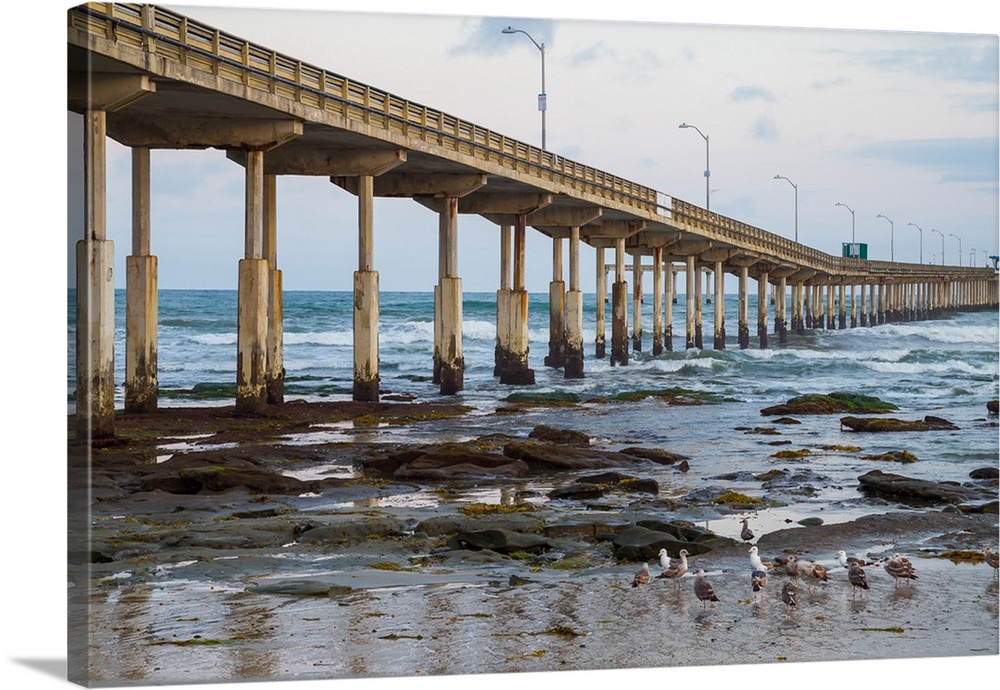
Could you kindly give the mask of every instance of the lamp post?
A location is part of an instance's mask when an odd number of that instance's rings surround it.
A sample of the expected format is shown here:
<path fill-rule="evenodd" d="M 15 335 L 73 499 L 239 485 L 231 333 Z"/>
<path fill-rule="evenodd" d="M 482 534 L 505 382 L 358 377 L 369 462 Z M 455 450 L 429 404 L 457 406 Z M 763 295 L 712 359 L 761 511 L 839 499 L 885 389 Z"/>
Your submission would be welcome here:
<path fill-rule="evenodd" d="M 945 262 L 944 260 L 945 244 L 945 235 L 940 231 L 936 229 L 932 229 L 932 232 L 938 233 L 942 238 L 942 258 L 941 265 L 943 266 Z"/>
<path fill-rule="evenodd" d="M 836 202 L 835 206 L 842 206 L 846 208 L 851 213 L 852 217 L 852 242 L 851 253 L 853 254 L 854 250 L 855 240 L 855 211 L 847 205 L 840 202 Z"/>
<path fill-rule="evenodd" d="M 704 138 L 706 145 L 706 168 L 704 172 L 704 176 L 706 180 L 706 211 L 710 210 L 709 191 L 710 172 L 709 157 L 709 137 L 705 134 L 697 127 L 686 123 L 681 123 L 678 128 L 690 128 L 694 129 Z"/>
<path fill-rule="evenodd" d="M 541 113 L 541 145 L 542 149 L 546 149 L 546 122 L 547 96 L 545 86 L 545 43 L 540 44 L 526 31 L 509 26 L 501 31 L 506 34 L 521 33 L 528 37 L 535 46 L 540 51 L 541 57 L 541 92 L 538 97 L 538 108 Z"/>
<path fill-rule="evenodd" d="M 920 246 L 919 263 L 923 264 L 922 263 L 922 228 L 914 223 L 911 222 L 907 225 L 915 227 L 920 231 Z"/>
<path fill-rule="evenodd" d="M 959 249 L 958 256 L 959 265 L 961 268 L 962 262 L 962 247 L 961 238 L 954 234 L 950 232 L 949 236 L 954 237 L 958 240 L 959 245 Z"/>
<path fill-rule="evenodd" d="M 882 214 L 878 214 L 876 218 L 882 218 L 886 220 L 890 223 L 890 260 L 894 262 L 894 225 L 893 221 L 886 216 Z"/>
<path fill-rule="evenodd" d="M 970 267 L 974 267 L 975 265 L 975 258 L 976 250 L 973 246 L 973 248 L 970 248 Z"/>
<path fill-rule="evenodd" d="M 798 188 L 796 184 L 786 177 L 781 175 L 775 175 L 774 179 L 785 179 L 794 188 L 795 208 L 795 242 L 798 243 L 798 205 L 797 194 Z"/>

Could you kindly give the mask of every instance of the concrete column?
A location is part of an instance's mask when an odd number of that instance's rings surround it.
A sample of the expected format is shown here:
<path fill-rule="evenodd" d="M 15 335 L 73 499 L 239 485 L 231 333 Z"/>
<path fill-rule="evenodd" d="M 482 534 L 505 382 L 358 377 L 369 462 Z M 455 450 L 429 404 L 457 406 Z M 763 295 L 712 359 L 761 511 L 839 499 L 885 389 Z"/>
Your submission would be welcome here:
<path fill-rule="evenodd" d="M 876 326 L 878 322 L 877 297 L 876 299 L 877 284 L 873 283 L 868 286 L 869 297 L 868 298 L 869 303 L 868 326 L 871 327 Z"/>
<path fill-rule="evenodd" d="M 748 304 L 748 268 L 741 265 L 739 273 L 739 292 L 738 337 L 738 341 L 740 349 L 747 349 L 749 345 Z"/>
<path fill-rule="evenodd" d="M 263 255 L 263 226 L 264 222 L 263 199 L 263 151 L 248 150 L 246 162 L 245 228 L 245 257 L 239 263 L 238 288 L 237 385 L 235 409 L 238 414 L 251 414 L 263 412 L 267 402 L 266 371 L 269 266 Z"/>
<path fill-rule="evenodd" d="M 779 338 L 779 344 L 787 343 L 787 313 L 786 302 L 787 278 L 783 276 L 778 279 L 778 283 L 776 293 L 776 326 L 775 330 Z"/>
<path fill-rule="evenodd" d="M 560 368 L 565 364 L 565 324 L 564 320 L 565 308 L 565 284 L 563 280 L 562 239 L 558 238 L 552 238 L 552 279 L 549 286 L 549 334 L 548 353 L 543 362 L 547 367 Z"/>
<path fill-rule="evenodd" d="M 803 321 L 802 326 L 803 330 L 806 328 L 813 328 L 814 310 L 815 306 L 814 285 L 803 285 L 803 308 L 802 317 Z"/>
<path fill-rule="evenodd" d="M 277 267 L 277 185 L 276 175 L 264 175 L 264 257 L 268 261 L 269 271 L 268 298 L 268 314 L 266 382 L 268 404 L 280 404 L 284 402 L 283 330 L 283 298 L 282 273 Z"/>
<path fill-rule="evenodd" d="M 867 314 L 866 291 L 866 287 L 865 283 L 861 282 L 858 287 L 859 293 L 859 319 L 858 324 L 862 327 L 867 326 Z"/>
<path fill-rule="evenodd" d="M 712 299 L 711 297 L 713 284 L 711 271 L 705 269 L 704 274 L 704 304 L 712 304 Z"/>
<path fill-rule="evenodd" d="M 359 206 L 358 244 L 359 250 L 358 269 L 354 274 L 353 341 L 353 400 L 371 402 L 379 400 L 378 332 L 379 328 L 379 286 L 378 273 L 373 270 L 373 177 L 368 175 L 359 176 L 358 200 Z"/>
<path fill-rule="evenodd" d="M 695 258 L 692 254 L 691 256 L 686 257 L 686 341 L 685 345 L 686 349 L 692 349 L 696 347 L 695 334 L 695 315 L 698 287 L 698 277 L 696 273 L 695 262 Z"/>
<path fill-rule="evenodd" d="M 616 238 L 615 243 L 615 272 L 616 278 L 612 290 L 612 343 L 611 364 L 628 365 L 627 326 L 627 310 L 628 288 L 627 283 L 624 279 L 624 268 L 625 242 L 624 238 Z"/>
<path fill-rule="evenodd" d="M 725 275 L 723 269 L 723 264 L 720 260 L 715 263 L 715 290 L 714 329 L 714 349 L 720 350 L 725 348 L 725 338 L 724 305 L 725 301 L 724 296 L 724 281 Z"/>
<path fill-rule="evenodd" d="M 77 304 L 76 315 L 76 405 L 75 425 L 77 439 L 84 440 L 114 437 L 114 243 L 106 239 L 106 116 L 104 111 L 87 111 L 84 116 L 85 126 L 84 136 L 85 236 L 76 245 Z"/>
<path fill-rule="evenodd" d="M 846 317 L 846 285 L 842 283 L 838 285 L 838 328 L 842 330 L 846 328 L 847 324 Z"/>
<path fill-rule="evenodd" d="M 580 287 L 579 270 L 580 227 L 571 227 L 569 242 L 569 290 L 566 294 L 565 317 L 565 353 L 564 378 L 584 378 L 583 335 L 582 331 L 583 315 L 583 294 Z"/>
<path fill-rule="evenodd" d="M 833 330 L 836 328 L 835 309 L 835 304 L 834 306 L 836 292 L 834 284 L 828 284 L 826 287 L 826 306 L 827 304 L 826 316 L 827 330 Z"/>
<path fill-rule="evenodd" d="M 801 333 L 802 328 L 803 308 L 802 300 L 803 298 L 803 283 L 797 280 L 792 289 L 792 330 L 797 333 Z"/>
<path fill-rule="evenodd" d="M 673 261 L 667 260 L 664 264 L 664 285 L 665 289 L 664 302 L 665 311 L 664 314 L 664 346 L 667 351 L 673 351 L 673 306 L 676 302 L 676 275 L 673 269 Z"/>
<path fill-rule="evenodd" d="M 505 349 L 505 366 L 499 372 L 500 383 L 510 385 L 530 385 L 535 383 L 535 373 L 528 365 L 528 356 L 529 350 L 528 333 L 529 296 L 525 286 L 526 238 L 526 218 L 524 214 L 517 214 L 513 230 L 513 287 L 504 321 L 507 327 L 505 339 L 501 346 Z"/>
<path fill-rule="evenodd" d="M 443 202 L 439 218 L 439 284 L 438 297 L 440 305 L 440 392 L 444 395 L 452 395 L 464 389 L 464 360 L 462 348 L 462 280 L 457 276 L 458 258 L 457 240 L 458 202 L 457 197 L 447 197 Z M 515 236 L 515 254 L 517 240 Z"/>
<path fill-rule="evenodd" d="M 663 350 L 663 285 L 662 262 L 663 249 L 656 246 L 653 250 L 653 264 L 652 268 L 653 280 L 653 339 L 652 352 L 654 356 L 661 354 Z"/>
<path fill-rule="evenodd" d="M 762 271 L 757 278 L 758 289 L 757 316 L 757 324 L 759 347 L 763 349 L 768 347 L 768 271 Z"/>
<path fill-rule="evenodd" d="M 858 324 L 857 319 L 856 285 L 853 282 L 850 287 L 850 310 L 851 314 L 850 323 L 850 328 L 856 328 Z"/>
<path fill-rule="evenodd" d="M 500 286 L 497 292 L 495 362 L 493 375 L 498 376 L 508 366 L 510 357 L 508 340 L 511 329 L 509 318 L 511 310 L 512 291 L 511 286 L 511 225 L 502 225 L 500 231 Z"/>
<path fill-rule="evenodd" d="M 156 411 L 158 405 L 157 336 L 158 304 L 157 257 L 150 255 L 150 150 L 145 147 L 132 148 L 132 254 L 126 258 L 126 342 L 125 411 L 131 413 L 150 413 Z"/>
<path fill-rule="evenodd" d="M 886 288 L 886 284 L 880 282 L 874 287 L 877 287 L 877 318 L 876 320 L 877 324 L 882 325 L 886 322 L 885 308 Z"/>
<path fill-rule="evenodd" d="M 813 286 L 814 294 L 813 328 L 818 329 L 824 329 L 826 325 L 824 298 L 824 284 L 817 284 Z"/>
<path fill-rule="evenodd" d="M 642 280 L 643 274 L 641 254 L 637 251 L 633 256 L 633 312 L 632 335 L 632 349 L 637 352 L 642 351 L 642 307 L 643 291 Z"/>
<path fill-rule="evenodd" d="M 701 290 L 701 283 L 700 276 L 701 270 L 696 268 L 695 272 L 695 346 L 698 350 L 703 348 L 703 296 Z"/>
<path fill-rule="evenodd" d="M 595 252 L 596 256 L 596 299 L 595 328 L 596 332 L 595 343 L 595 358 L 602 359 L 606 356 L 606 334 L 605 317 L 607 297 L 607 273 L 605 259 L 605 248 L 597 247 Z"/>

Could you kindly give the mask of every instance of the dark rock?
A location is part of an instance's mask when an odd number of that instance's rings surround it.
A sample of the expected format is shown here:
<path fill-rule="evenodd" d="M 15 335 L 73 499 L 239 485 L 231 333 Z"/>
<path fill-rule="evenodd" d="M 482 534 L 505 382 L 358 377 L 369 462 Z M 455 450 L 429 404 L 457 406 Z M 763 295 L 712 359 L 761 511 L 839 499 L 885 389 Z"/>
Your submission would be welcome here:
<path fill-rule="evenodd" d="M 689 464 L 687 460 L 683 460 L 678 466 L 678 470 L 686 473 L 689 469 Z"/>
<path fill-rule="evenodd" d="M 422 532 L 431 537 L 435 537 L 463 532 L 490 529 L 502 529 L 520 532 L 540 532 L 544 525 L 544 521 L 532 513 L 516 512 L 468 516 L 460 514 L 440 515 L 430 517 L 418 523 L 416 530 Z"/>
<path fill-rule="evenodd" d="M 887 461 L 903 463 L 912 463 L 917 461 L 917 457 L 908 451 L 903 450 L 891 451 L 878 455 L 869 455 L 861 456 L 863 460 Z"/>
<path fill-rule="evenodd" d="M 802 423 L 798 420 L 791 417 L 781 417 L 774 420 L 770 423 L 774 424 L 797 425 Z"/>
<path fill-rule="evenodd" d="M 971 479 L 995 479 L 1000 477 L 1000 470 L 995 467 L 987 467 L 974 470 L 968 474 Z"/>
<path fill-rule="evenodd" d="M 619 531 L 612 535 L 610 539 L 615 548 L 615 555 L 619 560 L 630 561 L 638 561 L 654 559 L 662 547 L 672 556 L 676 558 L 681 549 L 686 549 L 690 557 L 706 553 L 715 548 L 721 548 L 737 544 L 737 542 L 701 529 L 657 521 L 642 521 L 642 523 Z"/>
<path fill-rule="evenodd" d="M 500 383 L 504 385 L 522 385 L 526 386 L 535 384 L 535 370 L 522 366 L 516 367 L 506 367 L 499 372 Z"/>
<path fill-rule="evenodd" d="M 411 480 L 444 481 L 477 478 L 508 477 L 523 477 L 529 474 L 528 465 L 500 454 L 483 451 L 472 445 L 456 443 L 445 443 L 421 448 L 411 448 L 382 457 L 368 458 L 362 461 L 362 467 L 367 471 L 405 481 Z"/>
<path fill-rule="evenodd" d="M 1000 410 L 1000 400 L 991 400 L 986 403 L 986 405 L 988 412 L 995 415 L 999 413 L 998 410 Z"/>
<path fill-rule="evenodd" d="M 465 547 L 477 550 L 489 550 L 504 554 L 508 554 L 517 552 L 540 553 L 548 550 L 551 546 L 551 542 L 545 537 L 535 534 L 529 534 L 502 529 L 489 529 L 476 531 L 459 533 L 455 539 Z"/>
<path fill-rule="evenodd" d="M 298 543 L 340 543 L 365 539 L 382 538 L 398 534 L 402 528 L 402 524 L 391 518 L 369 518 L 362 520 L 348 520 L 341 522 L 313 527 L 302 532 L 295 538 Z"/>
<path fill-rule="evenodd" d="M 768 427 L 757 427 L 743 432 L 748 435 L 752 434 L 767 435 L 780 435 L 781 433 L 776 429 Z"/>
<path fill-rule="evenodd" d="M 607 487 L 620 491 L 635 493 L 649 493 L 656 494 L 659 490 L 659 485 L 655 480 L 636 477 L 612 471 L 578 478 L 578 482 L 588 483 Z"/>
<path fill-rule="evenodd" d="M 932 416 L 927 416 L 922 420 L 902 420 L 894 418 L 872 418 L 844 417 L 840 419 L 841 426 L 846 427 L 854 431 L 869 432 L 923 431 L 938 430 L 958 430 L 959 427 L 944 419 Z"/>
<path fill-rule="evenodd" d="M 672 465 L 679 461 L 687 459 L 686 456 L 661 449 L 656 448 L 634 447 L 629 447 L 621 451 L 622 453 L 665 465 Z"/>
<path fill-rule="evenodd" d="M 958 510 L 963 513 L 970 514 L 991 514 L 996 515 L 1000 509 L 1000 502 L 994 500 L 982 504 L 972 505 L 963 504 L 958 506 Z"/>
<path fill-rule="evenodd" d="M 970 502 L 979 497 L 978 493 L 960 485 L 947 482 L 936 482 L 887 473 L 877 470 L 873 470 L 858 477 L 862 490 L 879 495 L 897 499 L 912 500 L 935 504 L 958 504 Z"/>
<path fill-rule="evenodd" d="M 880 414 L 899 409 L 895 405 L 882 401 L 875 397 L 842 392 L 835 392 L 825 395 L 807 395 L 799 396 L 789 399 L 786 403 L 762 409 L 761 414 L 765 416 L 774 415 L 806 415 L 831 414 L 849 412 L 855 414 Z"/>
<path fill-rule="evenodd" d="M 245 467 L 229 467 L 218 465 L 182 469 L 176 476 L 166 475 L 148 477 L 142 484 L 143 491 L 162 490 L 170 493 L 195 494 L 202 492 L 220 493 L 233 489 L 242 488 L 252 493 L 269 494 L 299 494 L 312 490 L 318 485 L 314 482 L 306 482 L 274 472 Z"/>
<path fill-rule="evenodd" d="M 797 524 L 808 527 L 813 527 L 822 525 L 824 522 L 822 518 L 816 517 L 809 517 L 797 521 Z"/>
<path fill-rule="evenodd" d="M 529 438 L 554 443 L 581 446 L 587 446 L 590 442 L 590 436 L 585 433 L 579 431 L 567 429 L 558 429 L 544 425 L 538 425 L 529 434 Z"/>
<path fill-rule="evenodd" d="M 607 487 L 596 484 L 584 482 L 575 482 L 570 484 L 555 488 L 547 494 L 550 499 L 587 500 L 603 497 L 608 491 Z"/>
<path fill-rule="evenodd" d="M 524 461 L 532 472 L 558 470 L 582 470 L 636 464 L 637 458 L 621 453 L 532 441 L 511 441 L 504 446 L 503 453 L 507 457 Z"/>

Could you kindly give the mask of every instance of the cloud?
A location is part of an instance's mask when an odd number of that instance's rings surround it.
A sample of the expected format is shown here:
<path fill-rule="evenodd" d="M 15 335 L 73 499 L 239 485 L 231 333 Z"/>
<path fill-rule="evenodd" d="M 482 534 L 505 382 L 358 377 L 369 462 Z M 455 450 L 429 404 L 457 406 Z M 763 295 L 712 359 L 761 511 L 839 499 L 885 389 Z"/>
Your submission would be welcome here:
<path fill-rule="evenodd" d="M 448 52 L 451 56 L 474 55 L 484 55 L 489 56 L 503 54 L 514 48 L 522 41 L 530 48 L 529 37 L 505 34 L 501 31 L 509 26 L 528 33 L 532 39 L 548 49 L 553 41 L 555 30 L 555 22 L 547 19 L 508 19 L 488 17 L 479 19 L 471 19 L 465 22 L 468 36 L 465 41 L 450 48 Z"/>
<path fill-rule="evenodd" d="M 574 68 L 585 66 L 599 60 L 614 60 L 617 56 L 614 50 L 605 45 L 602 40 L 592 45 L 569 56 L 566 63 L 569 67 Z"/>
<path fill-rule="evenodd" d="M 761 100 L 769 102 L 774 102 L 775 98 L 772 92 L 762 87 L 756 86 L 742 86 L 736 88 L 730 92 L 728 99 L 732 102 L 742 102 L 754 100 Z"/>
<path fill-rule="evenodd" d="M 771 116 L 767 115 L 762 115 L 756 121 L 752 129 L 752 137 L 757 140 L 772 141 L 777 141 L 779 137 L 776 124 Z"/>
<path fill-rule="evenodd" d="M 848 61 L 855 66 L 866 66 L 880 71 L 897 72 L 910 72 L 924 78 L 929 77 L 955 82 L 995 83 L 998 69 L 997 38 L 992 36 L 931 35 L 916 48 L 867 50 L 856 53 L 837 52 L 848 54 Z"/>
<path fill-rule="evenodd" d="M 844 77 L 832 77 L 830 78 L 820 79 L 815 81 L 811 84 L 811 88 L 820 90 L 830 88 L 838 87 L 846 84 L 849 80 Z"/>
<path fill-rule="evenodd" d="M 921 140 L 900 140 L 875 143 L 859 148 L 856 153 L 864 157 L 886 160 L 899 165 L 921 167 L 939 173 L 941 182 L 997 183 L 998 176 L 998 139 L 987 137 L 975 138 L 952 138 Z"/>

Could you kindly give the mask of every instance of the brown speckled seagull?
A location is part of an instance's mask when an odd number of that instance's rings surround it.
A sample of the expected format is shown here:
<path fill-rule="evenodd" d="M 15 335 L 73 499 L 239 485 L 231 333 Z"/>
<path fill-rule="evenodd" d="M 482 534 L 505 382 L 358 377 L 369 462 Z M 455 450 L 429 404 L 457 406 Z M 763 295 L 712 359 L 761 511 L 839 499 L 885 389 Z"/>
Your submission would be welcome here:
<path fill-rule="evenodd" d="M 648 563 L 644 562 L 641 570 L 635 575 L 631 585 L 633 587 L 638 587 L 642 585 L 648 585 L 650 578 L 650 572 Z"/>
<path fill-rule="evenodd" d="M 994 577 L 1000 577 L 1000 559 L 1000 554 L 994 552 L 991 547 L 986 547 L 984 550 L 984 556 L 986 561 L 994 570 Z"/>
<path fill-rule="evenodd" d="M 686 549 L 679 550 L 679 563 L 673 563 L 656 578 L 672 579 L 676 587 L 679 587 L 679 579 L 687 572 L 688 568 L 687 557 L 688 553 Z"/>
<path fill-rule="evenodd" d="M 767 583 L 767 575 L 765 571 L 761 570 L 754 570 L 751 575 L 751 588 L 756 599 L 758 596 L 763 599 L 763 593 Z"/>
<path fill-rule="evenodd" d="M 786 571 L 789 576 L 798 578 L 802 573 L 799 567 L 798 561 L 796 556 L 790 555 L 787 560 L 786 565 Z"/>
<path fill-rule="evenodd" d="M 694 583 L 694 589 L 696 596 L 703 604 L 703 608 L 709 602 L 713 602 L 712 605 L 719 600 L 715 594 L 711 584 L 706 580 L 704 570 L 699 569 Z"/>
<path fill-rule="evenodd" d="M 853 599 L 858 589 L 867 590 L 869 587 L 865 572 L 857 562 L 852 562 L 849 567 L 848 574 L 849 581 L 852 586 L 852 599 Z"/>
<path fill-rule="evenodd" d="M 741 533 L 741 537 L 744 541 L 749 542 L 754 539 L 754 534 L 748 526 L 748 518 L 741 519 L 742 528 Z"/>
<path fill-rule="evenodd" d="M 781 597 L 782 601 L 786 604 L 786 610 L 791 611 L 793 607 L 797 606 L 798 588 L 797 582 L 793 581 L 787 581 L 782 588 Z"/>
<path fill-rule="evenodd" d="M 906 580 L 908 587 L 910 579 L 917 579 L 914 569 L 910 561 L 896 552 L 886 563 L 884 567 L 886 573 L 890 575 L 894 578 L 895 585 L 897 588 L 900 579 Z"/>

